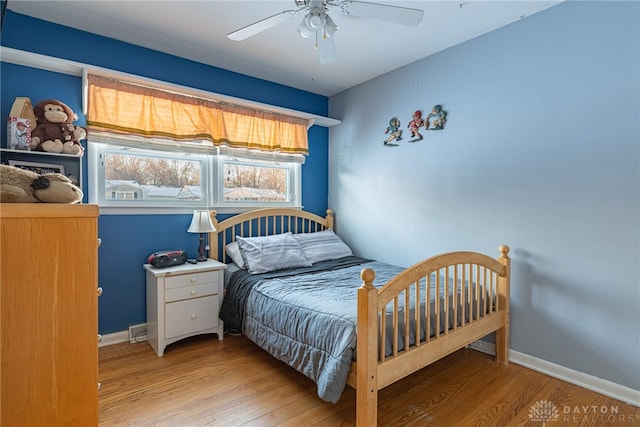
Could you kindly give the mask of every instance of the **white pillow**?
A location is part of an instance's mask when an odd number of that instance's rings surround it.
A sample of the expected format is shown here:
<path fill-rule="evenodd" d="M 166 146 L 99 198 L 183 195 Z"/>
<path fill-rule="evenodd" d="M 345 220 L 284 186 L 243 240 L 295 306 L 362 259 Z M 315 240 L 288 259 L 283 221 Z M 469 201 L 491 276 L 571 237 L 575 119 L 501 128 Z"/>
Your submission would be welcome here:
<path fill-rule="evenodd" d="M 276 235 L 244 238 L 236 235 L 236 239 L 245 264 L 250 274 L 264 273 L 287 268 L 310 266 L 311 264 L 305 256 L 300 245 L 291 232 Z"/>
<path fill-rule="evenodd" d="M 243 269 L 247 268 L 245 264 L 237 242 L 233 241 L 226 245 L 226 253 L 239 268 Z"/>
<path fill-rule="evenodd" d="M 299 242 L 306 257 L 312 264 L 322 261 L 335 259 L 353 255 L 352 250 L 334 233 L 332 229 L 328 229 L 320 232 L 293 234 L 294 238 Z"/>

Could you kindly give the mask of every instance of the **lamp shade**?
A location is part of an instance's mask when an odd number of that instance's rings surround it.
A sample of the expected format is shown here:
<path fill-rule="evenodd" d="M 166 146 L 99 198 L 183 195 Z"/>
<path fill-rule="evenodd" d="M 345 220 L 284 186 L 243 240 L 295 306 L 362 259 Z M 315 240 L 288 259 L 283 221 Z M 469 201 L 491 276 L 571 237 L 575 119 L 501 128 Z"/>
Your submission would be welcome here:
<path fill-rule="evenodd" d="M 209 210 L 194 210 L 192 220 L 187 232 L 194 233 L 203 233 L 216 231 L 211 220 Z"/>
<path fill-rule="evenodd" d="M 305 21 L 303 20 L 299 26 L 297 30 L 300 35 L 304 38 L 309 38 L 313 36 L 314 35 L 314 31 L 310 30 L 307 26 Z"/>
<path fill-rule="evenodd" d="M 324 26 L 325 22 L 324 16 L 319 12 L 312 11 L 305 17 L 305 22 L 308 28 L 314 31 L 318 31 Z"/>

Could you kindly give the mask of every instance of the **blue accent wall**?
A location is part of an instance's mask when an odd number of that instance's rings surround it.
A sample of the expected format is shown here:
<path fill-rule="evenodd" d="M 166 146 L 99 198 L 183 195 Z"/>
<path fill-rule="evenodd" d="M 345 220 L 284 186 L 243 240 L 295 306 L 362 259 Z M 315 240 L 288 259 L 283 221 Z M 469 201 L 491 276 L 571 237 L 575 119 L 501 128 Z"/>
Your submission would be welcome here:
<path fill-rule="evenodd" d="M 328 109 L 328 101 L 326 97 L 199 63 L 18 14 L 8 10 L 2 28 L 2 46 L 70 60 L 235 97 L 325 116 Z M 180 248 L 194 254 L 198 245 L 198 237 L 187 232 L 191 215 L 104 215 L 99 218 L 99 232 L 102 242 L 99 252 L 99 283 L 105 291 L 99 299 L 99 333 L 105 334 L 127 330 L 129 325 L 146 322 L 145 277 L 142 265 L 150 253 L 159 250 Z M 34 104 L 48 98 L 58 99 L 68 104 L 79 116 L 78 125 L 84 126 L 86 121 L 81 108 L 81 78 L 2 62 L 0 116 L 7 117 L 16 96 L 28 96 Z M 302 168 L 303 204 L 306 209 L 322 215 L 327 210 L 328 188 L 328 129 L 314 126 L 309 129 L 309 154 Z M 87 155 L 83 158 L 84 176 L 83 191 L 87 192 Z M 6 122 L 2 119 L 2 146 L 6 148 Z M 82 263 L 82 254 L 68 254 L 75 257 Z"/>

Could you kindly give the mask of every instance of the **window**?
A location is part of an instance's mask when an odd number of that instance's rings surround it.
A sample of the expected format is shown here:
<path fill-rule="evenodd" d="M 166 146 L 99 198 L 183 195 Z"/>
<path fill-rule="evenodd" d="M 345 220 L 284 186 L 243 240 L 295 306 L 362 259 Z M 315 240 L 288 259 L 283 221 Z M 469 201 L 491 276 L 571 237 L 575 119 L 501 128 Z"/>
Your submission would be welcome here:
<path fill-rule="evenodd" d="M 274 207 L 278 206 L 295 207 L 301 206 L 301 167 L 305 156 L 257 152 L 253 150 L 223 150 L 225 152 L 218 155 L 213 167 L 219 172 L 218 179 L 212 183 L 212 188 L 217 189 L 217 196 L 213 200 L 213 205 L 219 208 L 241 208 Z"/>
<path fill-rule="evenodd" d="M 135 140 L 131 138 L 100 135 L 89 140 L 89 201 L 114 212 L 136 213 L 135 208 L 147 214 L 150 207 L 159 213 L 185 213 L 197 208 L 209 208 L 230 213 L 258 207 L 283 206 L 291 207 L 300 206 L 301 196 L 301 166 L 304 156 L 258 152 L 254 150 L 235 150 L 224 147 L 218 148 L 199 141 L 177 143 L 158 140 Z"/>
<path fill-rule="evenodd" d="M 222 199 L 224 203 L 243 202 L 263 203 L 267 204 L 278 203 L 286 203 L 296 195 L 289 192 L 290 172 L 288 168 L 273 163 L 259 162 L 248 160 L 241 160 L 234 158 L 222 158 L 223 168 L 223 192 Z"/>

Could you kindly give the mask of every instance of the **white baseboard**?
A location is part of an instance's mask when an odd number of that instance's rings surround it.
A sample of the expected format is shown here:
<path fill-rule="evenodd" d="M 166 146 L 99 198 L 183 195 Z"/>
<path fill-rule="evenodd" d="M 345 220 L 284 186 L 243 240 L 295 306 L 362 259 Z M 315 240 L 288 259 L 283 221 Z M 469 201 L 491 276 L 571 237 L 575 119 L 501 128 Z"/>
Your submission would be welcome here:
<path fill-rule="evenodd" d="M 589 375 L 585 373 L 571 369 L 513 350 L 509 350 L 509 360 L 513 363 L 536 371 L 581 387 L 585 388 L 632 405 L 640 407 L 640 391 L 613 382 Z M 474 349 L 491 355 L 495 355 L 495 345 L 490 342 L 479 340 L 468 346 Z"/>
<path fill-rule="evenodd" d="M 102 338 L 98 346 L 101 347 L 121 343 L 125 342 L 129 342 L 129 331 L 123 331 L 119 332 L 102 335 Z"/>

